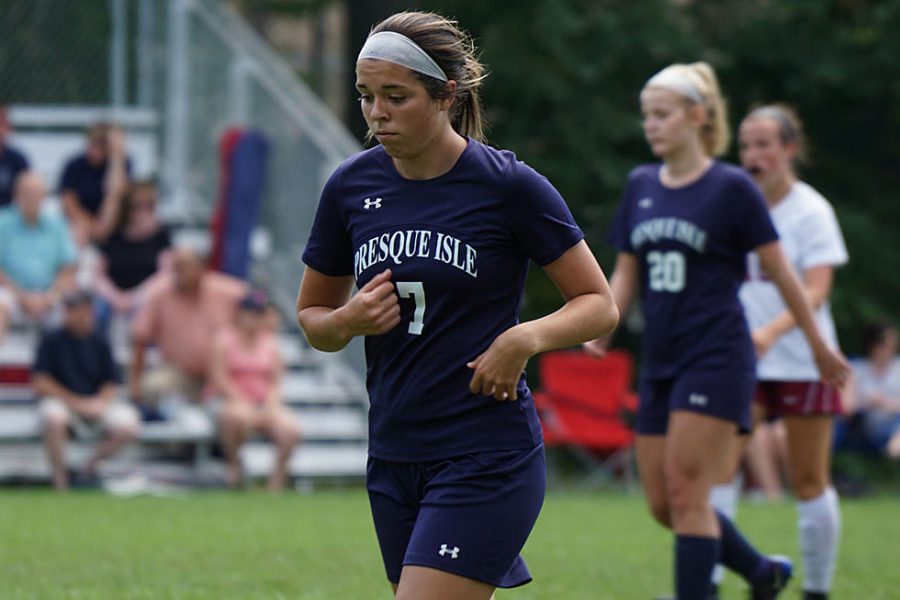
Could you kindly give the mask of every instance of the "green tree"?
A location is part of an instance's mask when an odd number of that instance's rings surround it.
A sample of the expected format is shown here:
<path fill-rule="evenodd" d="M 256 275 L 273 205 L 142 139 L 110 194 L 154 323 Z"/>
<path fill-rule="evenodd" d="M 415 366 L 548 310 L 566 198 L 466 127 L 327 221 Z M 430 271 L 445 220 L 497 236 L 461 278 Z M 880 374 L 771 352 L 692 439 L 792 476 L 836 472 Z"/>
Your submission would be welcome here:
<path fill-rule="evenodd" d="M 83 2 L 58 2 L 51 0 L 3 0 L 0 11 L 0 103 L 52 103 L 101 104 L 109 101 L 108 70 L 108 55 L 110 24 L 108 1 L 90 0 Z"/>
<path fill-rule="evenodd" d="M 706 60 L 716 68 L 731 106 L 733 126 L 753 104 L 778 100 L 794 105 L 806 123 L 815 161 L 803 175 L 834 203 L 851 253 L 851 264 L 839 272 L 834 293 L 834 312 L 845 348 L 858 352 L 858 332 L 864 322 L 875 317 L 900 318 L 900 246 L 897 242 L 900 222 L 900 169 L 900 35 L 900 1 L 794 0 L 695 2 L 604 0 L 526 0 L 514 3 L 474 3 L 461 0 L 435 0 L 426 7 L 457 18 L 475 37 L 491 72 L 483 90 L 494 143 L 516 150 L 517 154 L 550 178 L 571 205 L 606 270 L 612 269 L 612 254 L 605 244 L 605 234 L 629 169 L 652 159 L 641 137 L 636 96 L 647 78 L 667 63 Z M 535 272 L 529 282 L 525 315 L 544 313 L 559 303 L 558 295 L 543 275 Z"/>

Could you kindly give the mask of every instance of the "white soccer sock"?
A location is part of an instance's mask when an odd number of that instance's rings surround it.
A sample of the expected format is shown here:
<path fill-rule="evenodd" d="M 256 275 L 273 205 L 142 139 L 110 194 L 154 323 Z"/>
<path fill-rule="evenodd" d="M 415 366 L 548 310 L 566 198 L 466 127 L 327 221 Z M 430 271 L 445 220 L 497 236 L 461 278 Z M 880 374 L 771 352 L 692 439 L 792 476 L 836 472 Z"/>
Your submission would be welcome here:
<path fill-rule="evenodd" d="M 732 481 L 722 484 L 714 486 L 711 491 L 710 497 L 710 501 L 714 509 L 733 521 L 736 516 L 738 503 L 743 482 L 742 474 L 739 472 Z M 713 572 L 712 581 L 715 585 L 720 585 L 725 575 L 725 569 L 721 564 L 717 564 Z"/>
<path fill-rule="evenodd" d="M 806 501 L 798 501 L 797 506 L 799 533 L 804 572 L 804 591 L 827 593 L 830 589 L 836 561 L 841 525 L 838 494 L 830 486 L 823 494 L 816 498 Z"/>

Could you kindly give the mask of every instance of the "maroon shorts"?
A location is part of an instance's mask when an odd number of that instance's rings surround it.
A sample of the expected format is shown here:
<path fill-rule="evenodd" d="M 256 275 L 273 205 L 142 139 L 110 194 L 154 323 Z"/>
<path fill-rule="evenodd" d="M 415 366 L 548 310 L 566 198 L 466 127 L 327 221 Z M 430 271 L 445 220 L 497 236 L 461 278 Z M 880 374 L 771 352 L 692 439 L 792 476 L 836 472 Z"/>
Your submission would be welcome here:
<path fill-rule="evenodd" d="M 840 390 L 835 387 L 820 381 L 759 381 L 754 392 L 754 401 L 765 409 L 765 418 L 772 419 L 787 416 L 833 415 L 839 415 L 843 414 Z"/>

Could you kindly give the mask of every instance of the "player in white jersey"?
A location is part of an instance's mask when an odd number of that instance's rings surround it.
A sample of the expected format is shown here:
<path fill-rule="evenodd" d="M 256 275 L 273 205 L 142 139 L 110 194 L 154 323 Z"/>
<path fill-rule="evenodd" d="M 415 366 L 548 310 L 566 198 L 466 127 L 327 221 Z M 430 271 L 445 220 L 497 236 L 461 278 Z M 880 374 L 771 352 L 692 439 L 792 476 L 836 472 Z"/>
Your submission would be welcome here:
<path fill-rule="evenodd" d="M 791 482 L 797 502 L 799 532 L 804 569 L 804 599 L 809 600 L 827 599 L 835 564 L 840 526 L 838 498 L 829 478 L 834 416 L 842 412 L 840 392 L 837 388 L 821 380 L 812 351 L 773 283 L 769 280 L 753 254 L 749 255 L 748 278 L 740 292 L 758 357 L 755 420 L 783 418 L 787 437 L 787 453 Z M 797 178 L 794 165 L 804 157 L 804 142 L 801 123 L 793 111 L 784 105 L 774 104 L 754 109 L 743 119 L 739 133 L 741 163 L 761 187 L 787 257 L 803 280 L 805 291 L 815 311 L 817 325 L 828 345 L 836 349 L 837 342 L 829 301 L 835 269 L 848 261 L 848 255 L 834 211 L 826 199 L 810 186 Z"/>

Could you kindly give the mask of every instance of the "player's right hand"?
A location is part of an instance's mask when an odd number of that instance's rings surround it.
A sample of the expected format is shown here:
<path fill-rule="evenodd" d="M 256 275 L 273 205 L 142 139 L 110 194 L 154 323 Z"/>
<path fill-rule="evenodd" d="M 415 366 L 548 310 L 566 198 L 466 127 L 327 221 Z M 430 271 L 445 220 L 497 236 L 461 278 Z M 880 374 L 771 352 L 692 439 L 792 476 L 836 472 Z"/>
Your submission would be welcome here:
<path fill-rule="evenodd" d="M 400 323 L 400 306 L 398 297 L 390 280 L 392 274 L 389 268 L 374 277 L 367 283 L 341 308 L 342 318 L 350 336 L 367 335 L 379 335 L 391 330 Z"/>
<path fill-rule="evenodd" d="M 610 340 L 610 336 L 599 338 L 582 343 L 582 349 L 590 356 L 594 358 L 601 358 L 605 356 L 607 352 Z"/>
<path fill-rule="evenodd" d="M 851 372 L 849 364 L 844 356 L 840 352 L 823 345 L 820 349 L 814 351 L 814 356 L 818 369 L 823 380 L 838 388 L 843 388 L 849 377 Z"/>

